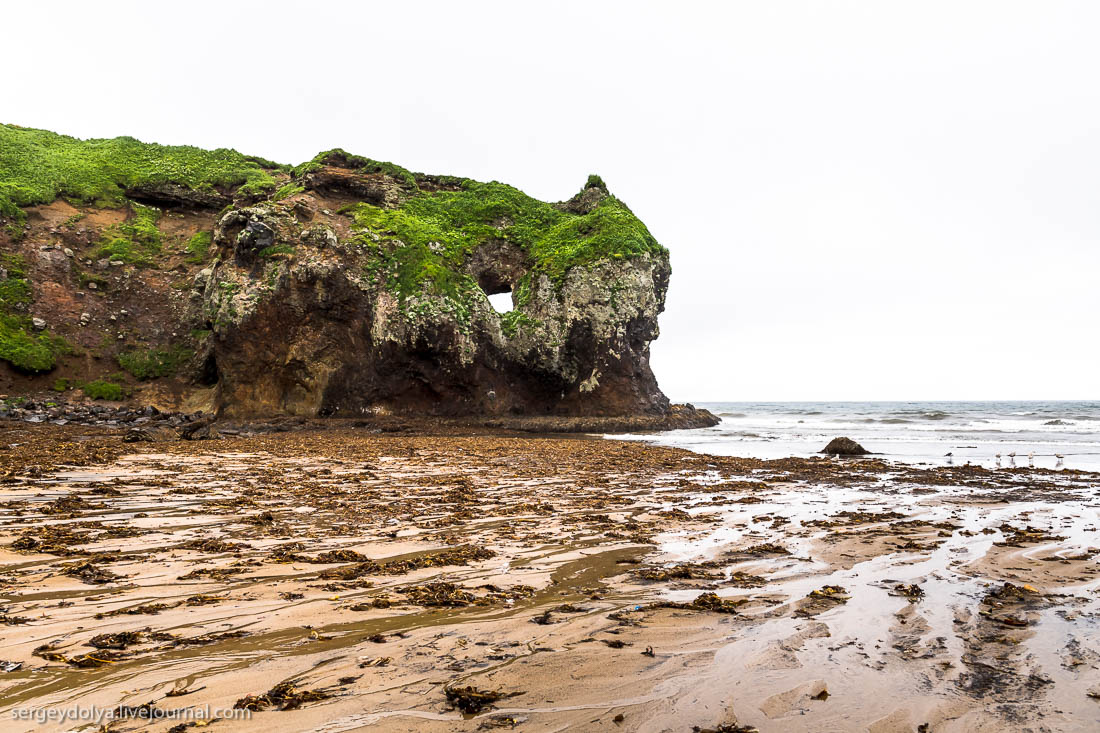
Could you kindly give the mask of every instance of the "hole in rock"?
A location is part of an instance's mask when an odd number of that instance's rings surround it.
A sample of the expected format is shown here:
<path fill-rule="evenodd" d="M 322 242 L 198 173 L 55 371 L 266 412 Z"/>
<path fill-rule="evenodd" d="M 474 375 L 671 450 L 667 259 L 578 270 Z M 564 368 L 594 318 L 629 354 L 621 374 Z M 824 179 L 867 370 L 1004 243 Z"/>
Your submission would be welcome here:
<path fill-rule="evenodd" d="M 513 310 L 512 291 L 506 291 L 488 295 L 488 299 L 495 310 L 499 313 L 505 313 Z"/>

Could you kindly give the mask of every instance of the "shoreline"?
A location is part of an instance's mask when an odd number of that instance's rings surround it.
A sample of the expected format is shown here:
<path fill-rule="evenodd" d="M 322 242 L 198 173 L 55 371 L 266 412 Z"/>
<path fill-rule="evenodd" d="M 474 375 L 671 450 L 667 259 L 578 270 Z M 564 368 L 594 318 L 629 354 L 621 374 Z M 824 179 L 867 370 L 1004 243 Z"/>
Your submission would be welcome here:
<path fill-rule="evenodd" d="M 378 433 L 333 427 L 189 441 L 122 444 L 124 429 L 1 423 L 0 574 L 5 580 L 0 659 L 23 666 L 0 674 L 0 718 L 19 731 L 14 709 L 75 704 L 125 711 L 152 702 L 155 709 L 255 707 L 250 720 L 218 720 L 213 730 L 486 730 L 749 730 L 946 730 L 973 731 L 1034 725 L 1054 730 L 1087 730 L 1100 713 L 1089 693 L 1100 681 L 1096 553 L 1095 473 L 915 467 L 868 459 L 743 459 L 614 440 L 526 435 Z M 110 730 L 166 730 L 179 722 L 128 717 Z M 478 691 L 504 695 L 478 711 Z"/>
<path fill-rule="evenodd" d="M 475 431 L 489 433 L 577 434 L 582 433 L 653 433 L 715 426 L 720 422 L 718 416 L 689 404 L 672 404 L 664 413 L 619 415 L 474 415 L 374 414 L 355 417 L 275 415 L 246 418 L 230 418 L 202 412 L 187 412 L 121 403 L 98 404 L 90 401 L 68 402 L 49 395 L 16 398 L 0 397 L 0 422 L 109 427 L 126 426 L 154 431 L 141 440 L 170 440 L 176 437 L 193 438 L 186 428 L 200 422 L 203 428 L 210 426 L 203 437 L 216 437 L 221 434 L 246 435 L 303 430 L 343 430 L 357 428 L 391 433 L 428 434 L 451 434 Z M 182 431 L 178 437 L 170 430 Z"/>

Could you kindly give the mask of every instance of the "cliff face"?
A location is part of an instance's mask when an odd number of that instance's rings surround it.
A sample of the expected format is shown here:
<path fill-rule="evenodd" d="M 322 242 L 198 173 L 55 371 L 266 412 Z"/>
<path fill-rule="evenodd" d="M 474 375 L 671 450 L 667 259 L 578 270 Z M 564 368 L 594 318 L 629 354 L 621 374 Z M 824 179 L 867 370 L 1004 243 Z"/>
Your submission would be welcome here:
<path fill-rule="evenodd" d="M 136 393 L 203 397 L 206 405 L 230 416 L 283 414 L 352 416 L 385 413 L 453 415 L 663 415 L 670 409 L 649 367 L 649 343 L 656 337 L 670 272 L 668 253 L 595 175 L 571 200 L 557 204 L 539 202 L 504 184 L 418 174 L 334 150 L 294 169 L 223 151 L 153 147 L 128 139 L 85 141 L 0 125 L 0 215 L 7 226 L 0 243 L 11 262 L 33 260 L 29 269 L 9 268 L 32 293 L 17 303 L 2 303 L 1 326 L 39 351 L 37 362 L 7 358 L 0 332 L 0 357 L 12 365 L 7 385 L 18 389 L 21 377 L 40 386 L 47 371 L 65 387 L 105 382 Z M 511 292 L 512 311 L 497 313 L 487 296 Z"/>
<path fill-rule="evenodd" d="M 669 275 L 668 255 L 650 239 L 640 239 L 637 253 L 594 254 L 576 266 L 538 259 L 537 239 L 545 233 L 522 231 L 523 218 L 546 217 L 559 227 L 613 206 L 624 219 L 630 214 L 594 180 L 578 197 L 588 201 L 577 212 L 545 206 L 501 185 L 465 183 L 450 190 L 422 192 L 401 188 L 390 175 L 359 172 L 341 155 L 337 161 L 303 177 L 305 190 L 285 198 L 230 211 L 218 219 L 213 236 L 219 260 L 195 279 L 205 321 L 212 334 L 207 357 L 218 376 L 218 404 L 231 414 L 279 412 L 346 415 L 383 410 L 455 414 L 627 414 L 668 409 L 648 364 L 648 344 L 656 335 Z M 487 295 L 511 291 L 514 309 L 496 313 Z"/>

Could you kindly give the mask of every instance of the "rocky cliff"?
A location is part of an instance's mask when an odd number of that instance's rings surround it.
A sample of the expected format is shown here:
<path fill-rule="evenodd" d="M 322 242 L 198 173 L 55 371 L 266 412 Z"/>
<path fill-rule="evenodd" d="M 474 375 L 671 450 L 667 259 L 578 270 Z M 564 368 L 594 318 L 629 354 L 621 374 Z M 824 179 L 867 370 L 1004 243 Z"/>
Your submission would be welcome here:
<path fill-rule="evenodd" d="M 335 150 L 293 168 L 229 151 L 148 145 L 129 138 L 83 141 L 36 130 L 0 125 L 0 357 L 7 365 L 4 387 L 10 392 L 81 389 L 88 396 L 201 406 L 228 416 L 284 414 L 334 416 L 392 414 L 504 416 L 664 416 L 671 410 L 649 367 L 649 343 L 656 338 L 670 273 L 668 253 L 596 175 L 570 200 L 551 205 L 504 184 L 422 174 Z M 498 313 L 487 296 L 510 292 L 511 308 Z"/>

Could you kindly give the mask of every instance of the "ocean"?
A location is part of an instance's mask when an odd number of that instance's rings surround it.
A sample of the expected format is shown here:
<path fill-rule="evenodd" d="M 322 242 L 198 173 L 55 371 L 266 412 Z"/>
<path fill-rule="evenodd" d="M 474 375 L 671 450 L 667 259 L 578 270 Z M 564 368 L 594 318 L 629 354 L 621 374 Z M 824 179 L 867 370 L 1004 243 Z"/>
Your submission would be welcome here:
<path fill-rule="evenodd" d="M 700 453 L 766 458 L 816 455 L 833 437 L 847 436 L 883 458 L 913 464 L 942 465 L 979 464 L 993 469 L 1001 453 L 1000 466 L 1012 466 L 1011 452 L 1016 454 L 1013 465 L 1100 471 L 1100 401 L 1005 401 L 1001 402 L 729 402 L 695 403 L 721 417 L 721 423 L 713 428 L 673 431 L 652 435 L 615 436 L 684 448 Z"/>

